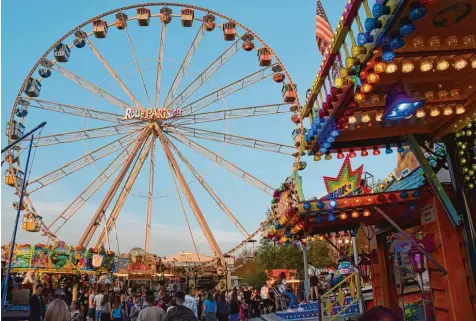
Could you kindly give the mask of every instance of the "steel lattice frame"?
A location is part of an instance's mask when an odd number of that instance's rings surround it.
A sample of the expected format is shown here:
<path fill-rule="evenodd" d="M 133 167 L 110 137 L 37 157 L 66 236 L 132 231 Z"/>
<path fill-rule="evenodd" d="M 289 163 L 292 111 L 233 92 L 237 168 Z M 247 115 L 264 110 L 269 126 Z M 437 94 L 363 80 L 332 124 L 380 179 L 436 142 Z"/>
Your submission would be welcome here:
<path fill-rule="evenodd" d="M 287 84 L 293 85 L 292 80 L 285 67 L 270 47 L 256 34 L 238 22 L 217 12 L 196 6 L 176 3 L 147 3 L 123 7 L 103 13 L 77 26 L 55 42 L 40 58 L 30 71 L 20 89 L 11 114 L 7 134 L 10 142 L 14 129 L 13 122 L 24 124 L 25 116 L 17 112 L 31 107 L 51 112 L 108 122 L 108 126 L 54 134 L 35 138 L 34 146 L 38 147 L 65 144 L 97 138 L 111 137 L 113 141 L 42 175 L 28 181 L 26 198 L 27 212 L 35 217 L 39 216 L 33 205 L 31 197 L 36 191 L 77 172 L 103 158 L 116 153 L 109 163 L 49 226 L 41 220 L 41 229 L 50 239 L 59 240 L 57 233 L 72 216 L 110 179 L 114 179 L 106 195 L 83 234 L 78 245 L 87 247 L 106 214 L 107 209 L 113 207 L 95 247 L 103 244 L 108 232 L 113 228 L 129 193 L 141 169 L 149 171 L 145 248 L 149 250 L 154 184 L 155 150 L 161 147 L 166 155 L 172 174 L 177 180 L 217 259 L 223 263 L 223 256 L 237 250 L 249 240 L 257 236 L 267 222 L 263 222 L 254 233 L 248 233 L 214 191 L 180 151 L 178 146 L 186 146 L 215 162 L 247 182 L 268 194 L 272 194 L 273 188 L 195 141 L 196 138 L 284 154 L 291 154 L 292 146 L 262 140 L 190 127 L 200 124 L 232 119 L 282 114 L 290 111 L 284 103 L 259 104 L 243 107 L 214 111 L 201 110 L 226 97 L 262 81 L 277 72 L 285 74 Z M 182 108 L 183 115 L 163 120 L 124 120 L 120 113 L 114 113 L 27 96 L 24 92 L 29 80 L 40 67 L 89 91 L 105 101 L 118 107 L 121 112 L 126 109 L 145 111 L 145 106 L 159 107 L 161 87 L 161 77 L 167 30 L 176 26 L 165 24 L 161 14 L 153 12 L 156 7 L 163 8 L 195 9 L 194 23 L 198 30 L 170 87 L 162 90 L 165 109 Z M 134 14 L 127 18 L 124 31 L 149 104 L 141 103 L 94 44 L 93 32 L 86 32 L 83 28 L 91 26 L 94 21 L 106 18 L 109 29 L 115 28 L 115 22 L 110 20 L 113 14 L 135 12 L 131 10 L 144 7 L 151 10 L 151 19 L 160 18 L 161 32 L 158 44 L 158 54 L 154 93 L 148 93 L 127 23 L 139 19 Z M 233 22 L 241 32 L 254 36 L 254 41 L 271 52 L 274 62 L 271 66 L 261 67 L 246 76 L 239 78 L 208 94 L 195 98 L 194 94 L 241 50 L 242 39 L 237 29 L 237 39 L 181 91 L 179 87 L 195 53 L 199 50 L 200 41 L 206 36 L 203 17 L 209 13 L 225 22 Z M 71 71 L 55 60 L 52 53 L 56 46 L 70 40 L 73 34 L 84 40 L 86 45 L 129 99 L 128 103 Z M 174 154 L 179 158 L 245 237 L 242 243 L 224 254 L 219 247 L 185 180 Z M 10 156 L 8 171 L 20 168 L 20 161 Z M 295 112 L 298 116 L 301 108 L 297 97 Z M 75 41 L 67 46 L 76 53 Z M 178 15 L 174 12 L 171 24 L 176 23 Z M 217 20 L 216 29 L 222 29 L 224 25 Z M 19 180 L 15 179 L 15 190 L 19 191 Z M 21 150 L 14 150 L 15 156 L 19 158 Z M 175 145 L 170 137 L 183 144 Z M 275 72 L 273 66 L 281 66 Z M 40 77 L 39 82 L 47 82 Z"/>

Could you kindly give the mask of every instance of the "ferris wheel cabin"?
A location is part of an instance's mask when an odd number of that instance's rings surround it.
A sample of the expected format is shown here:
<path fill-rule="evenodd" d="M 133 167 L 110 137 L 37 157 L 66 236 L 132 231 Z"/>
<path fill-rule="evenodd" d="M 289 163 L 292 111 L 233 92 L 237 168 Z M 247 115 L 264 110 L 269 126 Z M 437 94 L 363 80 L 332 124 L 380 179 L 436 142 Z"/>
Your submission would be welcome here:
<path fill-rule="evenodd" d="M 138 8 L 137 11 L 137 18 L 139 26 L 149 26 L 150 22 L 150 18 L 151 14 L 150 13 L 150 9 L 146 8 Z"/>
<path fill-rule="evenodd" d="M 31 78 L 30 78 L 27 83 L 24 92 L 28 97 L 38 97 L 40 93 L 41 89 L 41 84 L 37 79 Z"/>
<path fill-rule="evenodd" d="M 7 126 L 7 131 L 6 135 L 8 136 L 8 134 L 11 136 L 9 136 L 12 140 L 16 140 L 23 136 L 23 135 L 25 128 L 25 126 L 21 123 L 18 122 L 14 120 L 13 121 L 8 123 Z"/>
<path fill-rule="evenodd" d="M 292 103 L 296 101 L 296 86 L 293 84 L 284 84 L 282 88 L 282 94 L 285 103 Z"/>
<path fill-rule="evenodd" d="M 93 32 L 96 38 L 106 38 L 108 30 L 108 26 L 106 21 L 99 19 L 94 21 L 93 22 Z"/>
<path fill-rule="evenodd" d="M 214 30 L 216 25 L 215 24 L 215 18 L 212 14 L 208 14 L 203 17 L 204 27 L 206 31 L 212 31 Z"/>
<path fill-rule="evenodd" d="M 181 10 L 181 22 L 183 27 L 192 27 L 194 19 L 194 10 L 189 8 L 185 8 Z"/>
<path fill-rule="evenodd" d="M 259 48 L 258 51 L 257 56 L 258 54 L 259 65 L 262 66 L 270 66 L 271 64 L 272 59 L 272 55 L 269 49 L 267 48 Z"/>
<path fill-rule="evenodd" d="M 127 22 L 128 16 L 125 14 L 121 12 L 121 13 L 116 14 L 116 18 L 115 25 L 118 30 L 122 30 L 126 28 L 127 26 Z M 139 24 L 140 26 L 140 23 Z"/>
<path fill-rule="evenodd" d="M 22 185 L 24 176 L 24 172 L 19 169 L 12 167 L 7 169 L 5 173 L 5 184 L 9 186 L 14 187 L 16 186 L 16 182 L 18 186 Z"/>
<path fill-rule="evenodd" d="M 57 62 L 68 62 L 70 55 L 70 49 L 68 45 L 60 43 L 61 44 L 58 44 L 54 50 L 54 56 Z"/>
<path fill-rule="evenodd" d="M 160 20 L 165 24 L 167 24 L 171 22 L 172 18 L 172 11 L 170 8 L 166 7 L 165 7 L 160 9 Z"/>
<path fill-rule="evenodd" d="M 40 230 L 40 224 L 33 214 L 31 213 L 27 213 L 23 215 L 22 225 L 22 229 L 28 232 L 39 232 Z"/>
<path fill-rule="evenodd" d="M 228 22 L 223 24 L 224 36 L 224 40 L 229 41 L 233 41 L 235 40 L 236 32 L 236 24 L 233 22 Z"/>

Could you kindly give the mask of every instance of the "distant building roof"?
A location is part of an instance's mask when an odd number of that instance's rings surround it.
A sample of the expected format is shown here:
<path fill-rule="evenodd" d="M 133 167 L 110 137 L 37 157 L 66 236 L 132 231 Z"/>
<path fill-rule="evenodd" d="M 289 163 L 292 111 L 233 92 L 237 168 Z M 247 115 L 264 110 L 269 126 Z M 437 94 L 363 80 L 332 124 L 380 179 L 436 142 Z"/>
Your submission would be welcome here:
<path fill-rule="evenodd" d="M 167 256 L 165 260 L 165 262 L 172 262 L 174 261 L 178 263 L 196 263 L 209 261 L 215 258 L 210 256 L 200 254 L 199 256 L 199 260 L 198 257 L 196 253 L 184 252 L 180 252 L 180 253 L 173 255 Z"/>
<path fill-rule="evenodd" d="M 395 180 L 387 187 L 386 192 L 413 189 L 419 188 L 425 184 L 425 178 L 423 168 L 419 167 L 403 178 L 399 180 Z"/>

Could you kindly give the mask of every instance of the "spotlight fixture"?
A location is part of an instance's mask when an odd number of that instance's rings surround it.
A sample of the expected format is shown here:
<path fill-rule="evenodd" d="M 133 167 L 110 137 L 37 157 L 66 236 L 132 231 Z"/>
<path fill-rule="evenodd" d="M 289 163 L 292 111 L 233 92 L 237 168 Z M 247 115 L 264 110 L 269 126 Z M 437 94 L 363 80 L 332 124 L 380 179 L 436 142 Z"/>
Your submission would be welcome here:
<path fill-rule="evenodd" d="M 468 64 L 467 60 L 462 56 L 458 56 L 454 58 L 454 63 L 453 65 L 455 69 L 459 71 L 460 70 L 464 69 Z"/>
<path fill-rule="evenodd" d="M 396 64 L 392 62 L 393 63 L 389 63 L 386 68 L 386 71 L 384 71 L 388 74 L 391 74 L 397 71 L 398 69 L 398 68 L 397 64 Z"/>
<path fill-rule="evenodd" d="M 420 70 L 423 72 L 427 72 L 433 69 L 433 63 L 430 59 L 426 58 L 422 58 L 420 61 Z"/>
<path fill-rule="evenodd" d="M 440 109 L 439 111 L 438 107 L 435 106 L 431 108 L 430 111 L 430 115 L 431 117 L 435 117 L 439 115 L 440 115 Z"/>
<path fill-rule="evenodd" d="M 436 60 L 436 69 L 439 71 L 443 71 L 447 70 L 450 66 L 450 63 L 443 57 L 441 57 Z"/>
<path fill-rule="evenodd" d="M 402 72 L 405 73 L 409 73 L 413 71 L 415 67 L 413 63 L 410 59 L 404 59 L 402 62 Z"/>

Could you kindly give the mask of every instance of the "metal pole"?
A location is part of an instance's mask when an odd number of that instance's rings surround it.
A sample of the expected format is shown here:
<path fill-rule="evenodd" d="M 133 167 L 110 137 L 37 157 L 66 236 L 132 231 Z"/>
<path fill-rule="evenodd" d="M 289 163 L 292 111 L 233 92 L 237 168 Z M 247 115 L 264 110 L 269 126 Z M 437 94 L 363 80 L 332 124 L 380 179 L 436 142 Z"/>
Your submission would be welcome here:
<path fill-rule="evenodd" d="M 382 211 L 379 207 L 375 207 L 376 211 L 380 213 L 380 214 L 385 219 L 405 238 L 424 255 L 428 258 L 427 259 L 434 263 L 437 268 L 445 275 L 447 274 L 447 270 L 430 254 L 411 237 L 402 229 L 398 226 L 398 224 L 394 221 Z"/>
<path fill-rule="evenodd" d="M 20 215 L 21 209 L 23 204 L 23 200 L 26 182 L 28 175 L 28 171 L 30 159 L 31 151 L 33 144 L 34 135 L 32 134 L 29 147 L 27 158 L 25 166 L 25 175 L 22 182 L 19 199 L 19 204 L 15 221 L 12 238 L 10 246 L 9 260 L 8 262 L 6 274 L 2 290 L 1 307 L 2 312 L 5 306 L 6 299 L 9 281 L 13 255 L 17 232 Z"/>
<path fill-rule="evenodd" d="M 357 267 L 356 271 L 357 273 L 357 277 L 356 282 L 359 299 L 359 305 L 360 313 L 363 313 L 364 311 L 363 299 L 362 295 L 361 280 L 360 271 Z M 353 231 L 351 232 L 352 238 L 354 262 L 358 267 L 359 255 L 357 240 L 357 231 Z"/>
<path fill-rule="evenodd" d="M 304 295 L 304 299 L 307 303 L 309 301 L 309 297 L 310 293 L 309 289 L 310 287 L 308 273 L 308 262 L 307 249 L 305 245 L 302 245 L 303 254 L 304 274 L 304 288 L 305 292 Z"/>
<path fill-rule="evenodd" d="M 47 124 L 46 122 L 42 122 L 36 127 L 18 139 L 9 144 L 1 150 L 1 153 L 3 153 L 11 148 L 23 140 L 30 135 L 31 135 L 36 131 L 43 127 Z M 33 141 L 33 136 L 32 139 Z"/>

